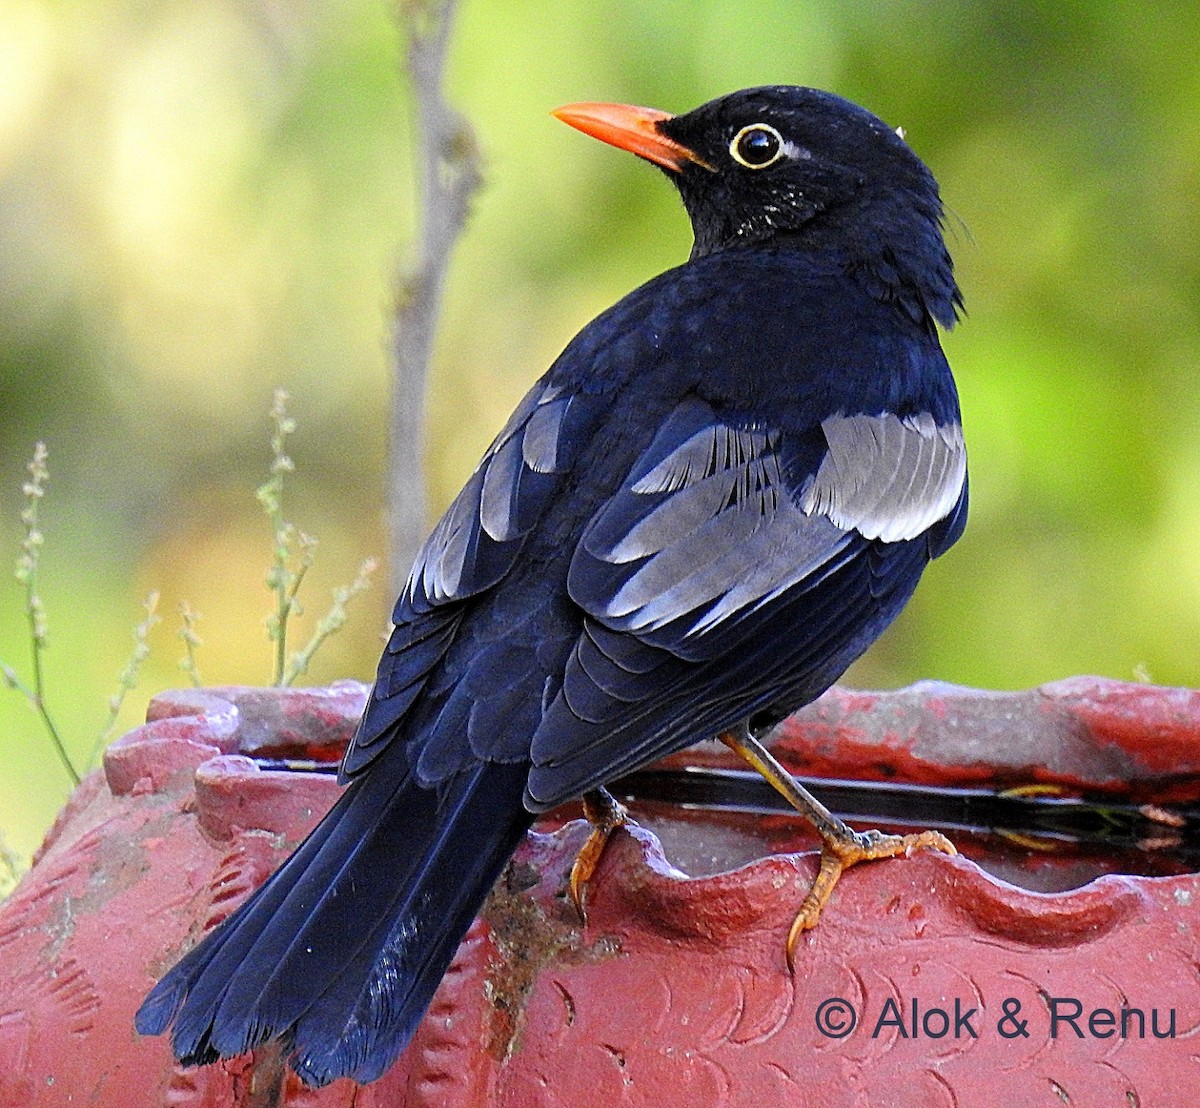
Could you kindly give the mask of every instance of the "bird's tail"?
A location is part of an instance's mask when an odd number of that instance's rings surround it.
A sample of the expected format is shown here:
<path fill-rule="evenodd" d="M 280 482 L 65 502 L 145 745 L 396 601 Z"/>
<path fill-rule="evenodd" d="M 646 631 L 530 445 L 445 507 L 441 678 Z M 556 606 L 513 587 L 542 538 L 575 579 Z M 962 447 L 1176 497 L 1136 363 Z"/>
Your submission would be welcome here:
<path fill-rule="evenodd" d="M 200 1064 L 239 1054 L 269 1039 L 280 1039 L 291 1053 L 290 1063 L 306 1082 L 319 1086 L 345 1075 L 364 1083 L 380 1077 L 411 1038 L 461 940 L 531 820 L 521 804 L 528 766 L 480 763 L 433 790 L 422 788 L 405 771 L 390 775 L 382 764 L 352 783 L 328 815 L 270 880 L 160 980 L 138 1011 L 135 1024 L 142 1034 L 160 1034 L 174 1021 L 172 1041 L 176 1056 L 186 1064 Z M 384 757 L 405 758 L 402 743 Z"/>

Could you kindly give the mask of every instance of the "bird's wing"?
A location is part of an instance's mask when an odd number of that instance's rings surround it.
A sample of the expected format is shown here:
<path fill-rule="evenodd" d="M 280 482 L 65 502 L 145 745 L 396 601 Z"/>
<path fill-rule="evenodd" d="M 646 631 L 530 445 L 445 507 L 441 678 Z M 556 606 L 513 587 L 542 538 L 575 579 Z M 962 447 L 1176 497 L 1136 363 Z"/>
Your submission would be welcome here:
<path fill-rule="evenodd" d="M 397 615 L 422 614 L 432 607 L 475 596 L 498 582 L 513 565 L 524 537 L 539 519 L 562 474 L 569 470 L 578 436 L 573 425 L 587 402 L 578 392 L 540 381 L 523 399 L 421 549 L 397 606 Z"/>
<path fill-rule="evenodd" d="M 691 397 L 675 409 L 615 495 L 590 521 L 574 553 L 569 576 L 570 595 L 588 617 L 570 658 L 561 689 L 534 737 L 528 804 L 546 808 L 665 752 L 732 725 L 788 688 L 815 695 L 834 677 L 824 674 L 832 657 L 843 666 L 880 632 L 879 611 L 895 614 L 887 598 L 900 589 L 905 600 L 927 559 L 939 552 L 965 501 L 966 457 L 958 424 L 939 425 L 930 415 L 837 414 L 803 432 L 723 418 L 706 402 Z"/>
<path fill-rule="evenodd" d="M 376 680 L 360 726 L 342 762 L 342 780 L 355 776 L 375 759 L 422 691 L 430 675 L 452 643 L 464 613 L 463 601 L 494 587 L 513 567 L 526 537 L 543 512 L 569 468 L 597 404 L 593 398 L 543 380 L 528 393 L 484 455 L 476 469 L 423 545 L 393 612 L 394 629 L 379 664 Z"/>

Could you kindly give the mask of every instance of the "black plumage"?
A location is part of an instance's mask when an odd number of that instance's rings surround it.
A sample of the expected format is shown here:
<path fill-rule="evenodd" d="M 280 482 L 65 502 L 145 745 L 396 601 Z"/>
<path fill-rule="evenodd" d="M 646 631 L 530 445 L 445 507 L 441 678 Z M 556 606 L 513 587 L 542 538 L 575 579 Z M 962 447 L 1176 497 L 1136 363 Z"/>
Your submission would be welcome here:
<path fill-rule="evenodd" d="M 690 261 L 637 289 L 583 330 L 524 399 L 425 545 L 394 611 L 395 627 L 359 730 L 341 768 L 349 786 L 322 824 L 254 897 L 163 977 L 139 1011 L 138 1029 L 158 1034 L 174 1021 L 173 1049 L 184 1062 L 204 1063 L 278 1037 L 306 1082 L 378 1078 L 413 1034 L 466 928 L 535 815 L 661 755 L 744 724 L 775 720 L 822 693 L 901 611 L 926 564 L 957 540 L 967 517 L 966 465 L 955 387 L 936 330 L 953 324 L 960 301 L 943 238 L 937 184 L 902 138 L 870 113 L 830 94 L 790 86 L 735 92 L 680 117 L 604 104 L 563 109 L 568 122 L 660 164 L 678 186 L 696 233 Z"/>

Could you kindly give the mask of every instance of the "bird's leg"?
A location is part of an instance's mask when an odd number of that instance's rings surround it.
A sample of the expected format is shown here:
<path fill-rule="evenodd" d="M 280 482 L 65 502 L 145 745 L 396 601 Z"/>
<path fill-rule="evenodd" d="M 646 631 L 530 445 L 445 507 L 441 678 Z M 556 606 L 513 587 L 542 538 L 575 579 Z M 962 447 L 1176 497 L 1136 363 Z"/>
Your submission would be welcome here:
<path fill-rule="evenodd" d="M 585 817 L 591 826 L 591 831 L 571 868 L 569 879 L 569 893 L 582 921 L 586 923 L 585 898 L 587 885 L 598 866 L 608 841 L 613 831 L 627 822 L 626 809 L 604 788 L 598 788 L 584 793 L 582 800 Z"/>
<path fill-rule="evenodd" d="M 803 787 L 750 733 L 747 725 L 722 733 L 720 739 L 766 779 L 797 811 L 812 823 L 822 840 L 820 868 L 789 932 L 786 948 L 788 967 L 794 971 L 794 950 L 800 935 L 817 924 L 821 912 L 844 870 L 860 862 L 897 856 L 922 847 L 935 849 L 950 854 L 957 853 L 953 845 L 943 834 L 932 831 L 903 835 L 889 835 L 876 830 L 856 832 L 835 816 Z"/>

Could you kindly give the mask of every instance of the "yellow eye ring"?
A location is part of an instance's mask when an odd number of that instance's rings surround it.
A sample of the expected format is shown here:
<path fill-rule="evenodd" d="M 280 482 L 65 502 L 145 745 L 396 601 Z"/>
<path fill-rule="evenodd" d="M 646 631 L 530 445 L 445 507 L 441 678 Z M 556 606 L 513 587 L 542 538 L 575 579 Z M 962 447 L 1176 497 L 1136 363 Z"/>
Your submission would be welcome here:
<path fill-rule="evenodd" d="M 785 143 L 783 138 L 775 128 L 764 122 L 744 126 L 733 138 L 729 147 L 730 154 L 736 162 L 749 169 L 760 170 L 774 164 L 785 154 Z"/>

